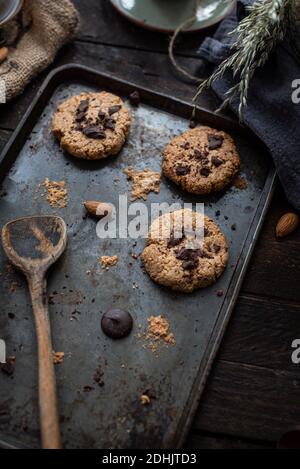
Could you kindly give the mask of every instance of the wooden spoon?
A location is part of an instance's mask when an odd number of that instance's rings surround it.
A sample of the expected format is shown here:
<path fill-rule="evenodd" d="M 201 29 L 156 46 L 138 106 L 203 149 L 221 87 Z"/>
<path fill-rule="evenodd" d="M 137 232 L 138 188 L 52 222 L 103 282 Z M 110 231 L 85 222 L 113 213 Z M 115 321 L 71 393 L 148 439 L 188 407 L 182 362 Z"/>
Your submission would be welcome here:
<path fill-rule="evenodd" d="M 65 249 L 67 241 L 67 231 L 65 222 L 59 217 L 53 216 L 38 216 L 22 218 L 12 221 L 5 225 L 2 231 L 2 241 L 5 252 L 12 264 L 24 273 L 27 279 L 31 296 L 36 328 L 38 346 L 39 368 L 39 401 L 42 447 L 48 449 L 61 449 L 61 444 L 55 376 L 53 361 L 50 326 L 48 311 L 46 288 L 46 273 L 49 268 L 61 255 Z"/>

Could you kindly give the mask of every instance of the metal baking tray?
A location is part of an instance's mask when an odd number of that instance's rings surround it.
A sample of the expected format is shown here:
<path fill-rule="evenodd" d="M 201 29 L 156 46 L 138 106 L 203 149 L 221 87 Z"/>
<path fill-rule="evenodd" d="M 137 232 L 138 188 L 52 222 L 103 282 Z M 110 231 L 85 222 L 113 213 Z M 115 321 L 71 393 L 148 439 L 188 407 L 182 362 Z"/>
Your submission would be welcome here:
<path fill-rule="evenodd" d="M 228 239 L 230 256 L 228 269 L 214 286 L 189 295 L 172 292 L 155 284 L 142 271 L 139 261 L 132 259 L 131 253 L 141 254 L 146 240 L 139 239 L 135 248 L 131 239 L 100 240 L 96 235 L 96 222 L 89 218 L 84 219 L 83 200 L 100 200 L 116 204 L 119 194 L 130 194 L 130 184 L 122 171 L 130 165 L 139 169 L 147 167 L 160 171 L 163 148 L 171 138 L 188 128 L 192 105 L 78 65 L 68 65 L 54 71 L 48 77 L 1 155 L 0 164 L 1 181 L 0 226 L 11 219 L 26 215 L 56 213 L 62 216 L 68 224 L 68 247 L 64 256 L 53 269 L 49 279 L 50 311 L 54 349 L 65 353 L 65 360 L 56 369 L 63 441 L 66 448 L 175 448 L 183 445 L 231 313 L 274 188 L 275 172 L 265 148 L 249 133 L 235 122 L 198 108 L 196 118 L 199 123 L 226 130 L 235 137 L 242 160 L 242 175 L 248 181 L 245 189 L 230 187 L 220 193 L 204 197 L 189 196 L 163 177 L 160 194 L 150 194 L 147 202 L 205 202 L 205 212 L 216 220 Z M 32 311 L 25 281 L 19 274 L 10 272 L 4 253 L 0 250 L 1 294 L 0 337 L 6 341 L 8 354 L 16 357 L 15 372 L 11 377 L 0 372 L 0 440 L 3 447 L 39 447 L 37 367 L 37 353 Z M 126 100 L 132 91 L 138 90 L 141 96 L 140 107 L 132 107 L 133 123 L 129 140 L 119 155 L 99 162 L 90 162 L 77 160 L 62 152 L 50 132 L 50 122 L 57 105 L 66 98 L 82 91 L 103 89 L 117 93 Z M 135 319 L 134 333 L 122 341 L 113 341 L 103 335 L 100 327 L 101 313 L 113 306 L 129 310 Z M 160 346 L 157 355 L 153 353 L 139 334 L 146 330 L 148 316 L 160 314 L 168 318 L 176 340 L 176 346 Z M 66 209 L 53 210 L 41 194 L 39 185 L 47 178 L 58 181 L 66 180 L 70 199 Z M 104 272 L 98 262 L 100 255 L 119 255 L 119 265 Z M 148 388 L 155 396 L 149 405 L 141 405 L 140 397 Z M 94 373 L 100 366 L 102 371 L 104 385 L 100 387 L 93 380 Z M 83 392 L 86 385 L 95 388 L 89 392 Z M 223 297 L 217 296 L 216 291 L 223 289 Z"/>

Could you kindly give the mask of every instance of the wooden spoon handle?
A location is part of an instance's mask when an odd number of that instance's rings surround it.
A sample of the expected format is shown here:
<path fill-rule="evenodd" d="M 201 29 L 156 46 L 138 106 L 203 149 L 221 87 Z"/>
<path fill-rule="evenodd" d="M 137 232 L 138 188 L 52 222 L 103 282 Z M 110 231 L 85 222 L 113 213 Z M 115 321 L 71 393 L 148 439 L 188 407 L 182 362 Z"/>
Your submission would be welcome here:
<path fill-rule="evenodd" d="M 35 319 L 36 330 L 38 346 L 39 370 L 39 398 L 40 420 L 42 447 L 45 449 L 58 449 L 62 448 L 59 427 L 59 421 L 58 406 L 56 390 L 56 382 L 54 369 L 50 327 L 46 290 L 46 280 L 44 276 L 40 275 L 28 278 L 29 287 Z"/>

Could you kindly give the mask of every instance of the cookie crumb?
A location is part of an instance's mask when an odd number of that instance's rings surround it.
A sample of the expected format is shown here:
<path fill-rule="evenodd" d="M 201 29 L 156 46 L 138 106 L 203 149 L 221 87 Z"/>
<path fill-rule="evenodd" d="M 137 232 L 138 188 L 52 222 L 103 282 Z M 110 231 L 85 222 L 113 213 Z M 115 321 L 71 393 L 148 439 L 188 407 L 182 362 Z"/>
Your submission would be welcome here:
<path fill-rule="evenodd" d="M 217 294 L 218 297 L 222 297 L 224 295 L 224 291 L 223 290 L 219 290 L 218 289 Z"/>
<path fill-rule="evenodd" d="M 245 178 L 244 178 L 239 174 L 235 176 L 232 183 L 233 186 L 241 190 L 245 190 L 248 186 L 248 184 Z"/>
<path fill-rule="evenodd" d="M 99 387 L 103 387 L 105 383 L 104 382 L 104 372 L 101 366 L 97 367 L 94 373 L 93 378 L 94 383 L 98 385 Z"/>
<path fill-rule="evenodd" d="M 51 181 L 47 177 L 42 185 L 46 190 L 46 194 L 47 194 L 46 198 L 52 208 L 65 208 L 67 205 L 68 192 L 67 190 L 65 181 Z"/>
<path fill-rule="evenodd" d="M 161 173 L 155 172 L 148 168 L 142 171 L 137 171 L 131 166 L 124 170 L 124 172 L 127 176 L 128 180 L 132 181 L 132 190 L 131 201 L 134 201 L 138 199 L 142 199 L 146 201 L 149 193 L 152 192 L 159 194 L 160 190 Z"/>
<path fill-rule="evenodd" d="M 148 326 L 146 334 L 146 339 L 148 343 L 149 348 L 155 353 L 157 350 L 160 343 L 163 342 L 168 345 L 174 345 L 176 344 L 174 336 L 170 331 L 170 325 L 167 319 L 160 315 L 158 316 L 152 316 L 148 318 Z"/>
<path fill-rule="evenodd" d="M 110 267 L 117 265 L 119 259 L 117 255 L 113 255 L 115 256 L 102 256 L 100 259 L 100 263 L 103 269 L 109 270 Z"/>
<path fill-rule="evenodd" d="M 54 352 L 53 350 L 53 361 L 54 365 L 58 365 L 62 363 L 64 359 L 65 355 L 65 353 L 63 352 Z"/>

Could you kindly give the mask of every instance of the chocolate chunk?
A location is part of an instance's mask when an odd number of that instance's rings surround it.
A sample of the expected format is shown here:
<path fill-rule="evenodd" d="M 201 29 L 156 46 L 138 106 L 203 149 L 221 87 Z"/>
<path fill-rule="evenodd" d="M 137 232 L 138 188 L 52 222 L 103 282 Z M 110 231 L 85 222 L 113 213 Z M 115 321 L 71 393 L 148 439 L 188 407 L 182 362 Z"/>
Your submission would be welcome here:
<path fill-rule="evenodd" d="M 212 159 L 212 164 L 216 167 L 218 167 L 224 163 L 225 162 L 221 159 L 215 156 L 213 156 Z"/>
<path fill-rule="evenodd" d="M 209 150 L 214 150 L 221 147 L 223 143 L 224 139 L 222 136 L 214 135 L 208 135 L 208 146 Z"/>
<path fill-rule="evenodd" d="M 196 127 L 196 122 L 194 120 L 190 120 L 189 127 L 192 129 Z"/>
<path fill-rule="evenodd" d="M 192 270 L 199 266 L 199 260 L 197 259 L 194 260 L 191 260 L 183 262 L 182 264 L 182 268 L 185 270 Z"/>
<path fill-rule="evenodd" d="M 179 238 L 174 238 L 173 236 L 169 239 L 168 244 L 168 248 L 174 247 L 178 245 L 183 240 L 184 236 L 183 236 Z"/>
<path fill-rule="evenodd" d="M 106 135 L 103 129 L 102 130 L 99 126 L 93 125 L 88 125 L 82 129 L 83 134 L 90 138 L 95 139 L 102 139 L 106 138 Z"/>
<path fill-rule="evenodd" d="M 86 100 L 82 100 L 79 105 L 77 109 L 77 113 L 86 113 L 88 111 L 89 105 L 89 101 L 88 99 Z"/>
<path fill-rule="evenodd" d="M 113 130 L 114 132 L 115 128 L 115 121 L 112 119 L 106 119 L 103 124 L 105 129 Z"/>
<path fill-rule="evenodd" d="M 186 142 L 180 147 L 186 150 L 187 150 L 191 147 L 190 146 L 189 142 Z"/>
<path fill-rule="evenodd" d="M 195 149 L 194 152 L 194 156 L 196 159 L 203 160 L 203 159 L 207 160 L 207 154 L 208 154 L 206 150 L 202 151 L 198 149 Z"/>
<path fill-rule="evenodd" d="M 129 335 L 132 329 L 133 325 L 133 321 L 132 317 L 129 313 L 119 309 L 111 309 L 104 314 L 101 321 L 101 326 L 104 333 L 108 336 L 113 339 L 120 339 L 125 337 Z"/>
<path fill-rule="evenodd" d="M 203 252 L 199 249 L 192 249 L 182 248 L 177 251 L 176 252 L 176 257 L 177 259 L 186 261 L 191 260 L 195 260 L 200 257 L 202 257 Z"/>
<path fill-rule="evenodd" d="M 204 167 L 200 169 L 200 174 L 205 177 L 208 177 L 210 173 L 210 169 L 208 167 Z"/>
<path fill-rule="evenodd" d="M 189 172 L 190 174 L 190 167 L 186 166 L 178 166 L 176 169 L 176 174 L 179 176 L 183 176 L 188 174 Z"/>
<path fill-rule="evenodd" d="M 205 227 L 204 228 L 204 236 L 207 237 L 211 234 L 209 230 Z"/>
<path fill-rule="evenodd" d="M 99 111 L 98 116 L 98 117 L 101 121 L 105 119 L 106 117 L 106 113 L 102 111 Z"/>
<path fill-rule="evenodd" d="M 115 106 L 111 106 L 108 110 L 108 112 L 110 116 L 120 111 L 120 110 L 122 106 L 120 105 L 113 105 Z"/>
<path fill-rule="evenodd" d="M 80 112 L 79 114 L 78 112 L 75 118 L 75 121 L 78 122 L 82 122 L 86 117 L 86 113 L 84 112 Z"/>
<path fill-rule="evenodd" d="M 138 91 L 136 91 L 132 92 L 129 96 L 129 99 L 131 104 L 137 106 L 140 104 L 141 98 L 140 100 L 140 95 Z"/>

